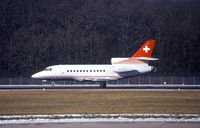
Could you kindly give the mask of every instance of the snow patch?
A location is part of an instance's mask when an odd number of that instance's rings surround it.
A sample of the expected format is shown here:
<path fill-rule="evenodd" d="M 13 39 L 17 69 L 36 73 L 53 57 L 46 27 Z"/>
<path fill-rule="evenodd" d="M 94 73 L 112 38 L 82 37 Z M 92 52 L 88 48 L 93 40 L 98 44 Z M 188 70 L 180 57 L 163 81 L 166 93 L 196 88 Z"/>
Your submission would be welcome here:
<path fill-rule="evenodd" d="M 0 124 L 20 124 L 39 123 L 59 123 L 78 122 L 200 122 L 200 114 L 54 114 L 52 115 L 0 115 Z M 181 117 L 180 116 L 184 118 L 178 118 L 176 117 Z"/>
<path fill-rule="evenodd" d="M 190 116 L 195 117 L 200 117 L 200 114 L 130 114 L 126 113 L 128 114 L 60 114 L 44 115 L 0 115 L 1 120 L 3 118 L 30 118 L 34 117 L 32 118 L 39 117 L 37 118 L 48 117 L 88 117 L 103 116 L 103 117 L 110 116 L 108 117 L 114 116 L 112 117 L 121 116 L 145 116 L 143 117 L 148 116 L 152 116 L 157 117 L 161 116 L 168 117 L 172 116 L 175 117 L 179 116 L 190 117 Z"/>

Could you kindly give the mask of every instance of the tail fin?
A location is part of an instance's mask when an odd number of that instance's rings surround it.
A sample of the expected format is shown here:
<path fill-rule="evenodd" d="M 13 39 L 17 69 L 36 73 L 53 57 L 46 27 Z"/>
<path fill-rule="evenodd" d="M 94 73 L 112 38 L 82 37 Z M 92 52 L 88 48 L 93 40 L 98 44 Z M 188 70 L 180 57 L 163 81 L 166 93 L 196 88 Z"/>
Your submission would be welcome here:
<path fill-rule="evenodd" d="M 146 41 L 144 45 L 130 58 L 120 61 L 114 64 L 145 64 L 143 63 L 148 64 L 149 61 L 160 60 L 157 58 L 152 58 L 151 55 L 155 44 L 155 40 L 150 40 Z"/>
<path fill-rule="evenodd" d="M 152 52 L 155 44 L 155 40 L 150 40 L 146 41 L 146 43 L 131 57 L 151 57 Z"/>

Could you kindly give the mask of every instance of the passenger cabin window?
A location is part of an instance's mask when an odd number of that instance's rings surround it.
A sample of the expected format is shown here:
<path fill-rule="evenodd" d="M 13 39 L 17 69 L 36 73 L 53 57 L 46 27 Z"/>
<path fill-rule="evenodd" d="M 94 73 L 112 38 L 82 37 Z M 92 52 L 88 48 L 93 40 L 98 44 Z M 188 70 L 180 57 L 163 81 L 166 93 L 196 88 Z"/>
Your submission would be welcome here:
<path fill-rule="evenodd" d="M 67 70 L 67 72 L 107 72 L 104 70 Z M 47 68 L 42 71 L 52 71 L 52 68 Z"/>

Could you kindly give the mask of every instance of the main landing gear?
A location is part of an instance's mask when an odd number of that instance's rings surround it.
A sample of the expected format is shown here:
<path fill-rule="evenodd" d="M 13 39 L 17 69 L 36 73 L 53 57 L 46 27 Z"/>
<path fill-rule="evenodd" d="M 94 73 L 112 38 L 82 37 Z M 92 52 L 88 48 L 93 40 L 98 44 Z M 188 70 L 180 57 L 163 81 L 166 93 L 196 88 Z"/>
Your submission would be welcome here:
<path fill-rule="evenodd" d="M 55 88 L 55 82 L 53 81 L 51 81 L 52 88 Z"/>
<path fill-rule="evenodd" d="M 106 88 L 106 82 L 104 81 L 102 82 L 100 82 L 100 88 Z"/>

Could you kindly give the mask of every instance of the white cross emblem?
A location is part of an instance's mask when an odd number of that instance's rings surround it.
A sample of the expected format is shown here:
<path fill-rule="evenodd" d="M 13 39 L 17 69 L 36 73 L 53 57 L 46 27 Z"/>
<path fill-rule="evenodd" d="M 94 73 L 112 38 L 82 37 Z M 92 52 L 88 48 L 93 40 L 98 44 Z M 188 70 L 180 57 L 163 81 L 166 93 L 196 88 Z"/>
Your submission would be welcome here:
<path fill-rule="evenodd" d="M 146 45 L 144 49 L 143 47 L 143 51 L 145 51 L 145 53 L 149 53 L 147 52 L 151 49 Z"/>

